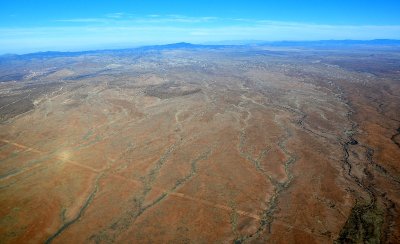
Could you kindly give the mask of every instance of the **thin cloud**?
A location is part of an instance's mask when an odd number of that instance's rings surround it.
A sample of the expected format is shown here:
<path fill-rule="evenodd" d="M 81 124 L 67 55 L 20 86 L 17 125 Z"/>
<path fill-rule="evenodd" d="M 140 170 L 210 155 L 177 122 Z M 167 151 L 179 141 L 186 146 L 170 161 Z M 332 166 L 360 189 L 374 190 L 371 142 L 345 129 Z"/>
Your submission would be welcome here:
<path fill-rule="evenodd" d="M 113 16 L 108 15 L 101 18 L 79 18 L 58 20 L 56 21 L 64 24 L 48 27 L 20 28 L 0 28 L 0 52 L 11 52 L 20 48 L 30 48 L 30 50 L 47 49 L 46 47 L 54 47 L 53 50 L 63 50 L 70 48 L 97 46 L 106 46 L 110 44 L 118 44 L 122 43 L 134 45 L 138 43 L 145 44 L 157 44 L 186 41 L 196 43 L 232 40 L 263 40 L 268 41 L 291 40 L 352 39 L 400 39 L 400 25 L 333 25 L 306 23 L 286 22 L 269 20 L 239 19 L 234 19 L 210 17 L 191 17 L 179 15 L 169 15 L 135 16 L 123 13 L 114 13 Z"/>
<path fill-rule="evenodd" d="M 99 23 L 106 22 L 109 20 L 105 18 L 73 18 L 71 19 L 64 19 L 54 20 L 57 22 L 61 22 L 78 23 Z"/>
<path fill-rule="evenodd" d="M 137 17 L 131 14 L 119 12 L 120 13 L 111 13 L 107 14 L 100 18 L 79 18 L 63 19 L 55 20 L 56 22 L 75 23 L 112 23 L 113 25 L 117 25 L 141 23 L 143 24 L 148 23 L 150 24 L 155 23 L 207 23 L 216 22 L 221 19 L 217 17 L 210 16 L 198 17 L 190 17 L 182 15 L 163 15 L 153 14 L 142 17 Z"/>
<path fill-rule="evenodd" d="M 108 18 L 112 18 L 117 19 L 124 18 L 122 17 L 126 16 L 126 14 L 122 12 L 117 12 L 115 13 L 110 13 L 105 16 Z"/>

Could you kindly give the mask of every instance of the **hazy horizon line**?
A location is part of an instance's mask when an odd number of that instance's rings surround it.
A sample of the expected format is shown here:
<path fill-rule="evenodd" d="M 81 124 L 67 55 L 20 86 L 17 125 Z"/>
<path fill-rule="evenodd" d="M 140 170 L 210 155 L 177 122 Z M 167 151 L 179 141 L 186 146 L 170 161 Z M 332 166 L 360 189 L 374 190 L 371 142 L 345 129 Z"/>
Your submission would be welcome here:
<path fill-rule="evenodd" d="M 103 47 L 83 48 L 73 48 L 69 49 L 67 48 L 39 50 L 35 51 L 27 52 L 4 52 L 0 53 L 0 56 L 13 55 L 25 55 L 43 53 L 74 53 L 85 52 L 108 51 L 114 51 L 128 49 L 136 49 L 157 46 L 164 46 L 178 44 L 187 44 L 201 46 L 243 46 L 267 44 L 302 43 L 333 42 L 369 42 L 380 41 L 399 42 L 399 43 L 393 43 L 390 45 L 400 46 L 400 40 L 400 39 L 382 38 L 376 38 L 372 39 L 318 39 L 312 40 L 304 39 L 292 40 L 288 39 L 276 40 L 259 40 L 255 39 L 243 40 L 229 40 L 217 41 L 195 42 L 179 41 L 181 42 L 152 42 L 132 44 L 116 44 L 104 45 Z M 374 46 L 383 46 L 388 44 L 383 44 L 375 43 Z M 346 44 L 349 45 L 353 45 L 350 43 Z"/>
<path fill-rule="evenodd" d="M 250 40 L 264 40 L 273 41 L 290 40 L 301 41 L 353 39 L 359 40 L 384 39 L 400 39 L 400 24 L 355 24 L 350 22 L 346 24 L 333 24 L 328 22 L 286 21 L 265 18 L 247 17 L 237 18 L 205 15 L 207 16 L 193 16 L 174 14 L 161 14 L 139 15 L 120 12 L 87 16 L 79 18 L 50 18 L 42 23 L 17 25 L 0 26 L 0 53 L 26 53 L 50 50 L 75 51 L 79 50 L 129 47 L 134 46 L 173 43 L 181 41 L 196 43 Z"/>

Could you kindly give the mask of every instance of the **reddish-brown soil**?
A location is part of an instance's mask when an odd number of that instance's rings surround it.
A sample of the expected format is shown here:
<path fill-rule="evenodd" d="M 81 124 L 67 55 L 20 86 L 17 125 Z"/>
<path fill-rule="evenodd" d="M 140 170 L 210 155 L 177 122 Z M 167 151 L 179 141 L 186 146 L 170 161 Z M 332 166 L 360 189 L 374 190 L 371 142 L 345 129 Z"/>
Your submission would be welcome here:
<path fill-rule="evenodd" d="M 264 56 L 262 49 L 246 53 L 242 49 L 208 50 L 170 50 L 144 54 L 135 60 L 123 55 L 89 55 L 84 59 L 74 57 L 50 58 L 37 67 L 34 60 L 27 62 L 28 68 L 45 70 L 55 66 L 59 70 L 39 77 L 0 83 L 0 114 L 0 243 L 189 243 L 229 243 L 236 242 L 275 243 L 380 242 L 395 243 L 400 240 L 400 81 L 394 70 L 385 67 L 385 60 L 375 60 L 381 66 L 379 70 L 359 70 L 361 66 L 350 51 L 315 52 L 307 51 Z M 397 51 L 371 50 L 384 53 L 400 64 L 400 57 Z M 371 64 L 374 58 L 360 51 Z M 17 99 L 28 95 L 29 101 Z"/>

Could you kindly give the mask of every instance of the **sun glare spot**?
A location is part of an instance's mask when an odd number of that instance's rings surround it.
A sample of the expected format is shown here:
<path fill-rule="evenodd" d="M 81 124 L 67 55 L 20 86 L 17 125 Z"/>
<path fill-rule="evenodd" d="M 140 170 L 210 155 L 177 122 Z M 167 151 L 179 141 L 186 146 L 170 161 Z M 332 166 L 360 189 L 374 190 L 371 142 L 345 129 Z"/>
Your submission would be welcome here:
<path fill-rule="evenodd" d="M 69 151 L 63 151 L 59 154 L 59 158 L 64 161 L 65 161 L 69 160 L 71 155 Z"/>

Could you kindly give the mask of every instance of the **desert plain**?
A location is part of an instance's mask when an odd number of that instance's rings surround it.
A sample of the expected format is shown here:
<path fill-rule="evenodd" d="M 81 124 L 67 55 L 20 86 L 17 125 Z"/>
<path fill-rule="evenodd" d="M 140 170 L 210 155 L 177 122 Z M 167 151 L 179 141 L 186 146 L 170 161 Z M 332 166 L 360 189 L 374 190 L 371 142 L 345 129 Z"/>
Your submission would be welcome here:
<path fill-rule="evenodd" d="M 176 44 L 134 49 L 68 53 L 45 53 L 1 56 L 0 65 L 0 243 L 334 243 L 396 243 L 400 240 L 400 49 L 393 47 L 317 47 L 215 46 Z"/>

